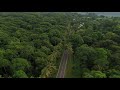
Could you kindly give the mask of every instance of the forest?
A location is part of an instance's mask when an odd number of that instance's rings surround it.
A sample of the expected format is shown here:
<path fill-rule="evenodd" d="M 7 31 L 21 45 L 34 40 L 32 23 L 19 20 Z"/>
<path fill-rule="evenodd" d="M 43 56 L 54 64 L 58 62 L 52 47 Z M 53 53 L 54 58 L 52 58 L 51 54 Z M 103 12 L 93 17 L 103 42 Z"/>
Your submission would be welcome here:
<path fill-rule="evenodd" d="M 58 71 L 62 55 L 65 50 L 67 50 L 69 55 L 65 76 L 65 78 L 120 78 L 120 17 L 109 17 L 101 15 L 99 16 L 93 13 L 88 13 L 84 15 L 79 13 L 67 12 L 0 12 L 0 78 L 55 78 Z"/>

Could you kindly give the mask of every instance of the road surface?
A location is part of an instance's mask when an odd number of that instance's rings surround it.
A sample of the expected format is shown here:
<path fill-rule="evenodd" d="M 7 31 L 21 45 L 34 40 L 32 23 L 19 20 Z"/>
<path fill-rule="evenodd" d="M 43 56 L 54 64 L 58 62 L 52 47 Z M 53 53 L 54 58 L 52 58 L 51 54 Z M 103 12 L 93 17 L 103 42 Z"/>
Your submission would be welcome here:
<path fill-rule="evenodd" d="M 61 60 L 58 71 L 56 78 L 64 78 L 65 74 L 66 66 L 67 66 L 68 54 L 67 50 L 65 50 L 62 56 Z"/>

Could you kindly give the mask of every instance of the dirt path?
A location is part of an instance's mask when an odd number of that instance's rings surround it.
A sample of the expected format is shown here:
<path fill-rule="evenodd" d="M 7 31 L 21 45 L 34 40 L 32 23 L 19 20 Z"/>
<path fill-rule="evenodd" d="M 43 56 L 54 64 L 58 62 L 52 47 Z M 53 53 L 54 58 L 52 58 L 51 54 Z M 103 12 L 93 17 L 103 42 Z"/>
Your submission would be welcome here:
<path fill-rule="evenodd" d="M 56 78 L 64 78 L 65 74 L 66 67 L 68 58 L 68 53 L 66 49 L 64 52 L 60 63 L 58 72 Z"/>

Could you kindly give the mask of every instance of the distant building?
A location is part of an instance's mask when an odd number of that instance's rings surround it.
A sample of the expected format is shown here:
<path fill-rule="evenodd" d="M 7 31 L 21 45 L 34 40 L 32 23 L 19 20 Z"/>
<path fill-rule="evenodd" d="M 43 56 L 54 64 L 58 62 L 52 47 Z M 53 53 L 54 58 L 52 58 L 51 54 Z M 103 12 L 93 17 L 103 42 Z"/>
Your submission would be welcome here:
<path fill-rule="evenodd" d="M 85 24 L 83 23 L 81 24 L 80 24 L 78 28 L 80 28 Z"/>

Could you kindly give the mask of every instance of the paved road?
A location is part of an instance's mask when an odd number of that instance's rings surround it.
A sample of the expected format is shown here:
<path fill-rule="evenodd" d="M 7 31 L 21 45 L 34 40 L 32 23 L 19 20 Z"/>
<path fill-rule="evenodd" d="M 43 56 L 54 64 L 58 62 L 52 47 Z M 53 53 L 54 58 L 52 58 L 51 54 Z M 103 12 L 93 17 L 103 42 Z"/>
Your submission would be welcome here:
<path fill-rule="evenodd" d="M 64 78 L 65 74 L 65 72 L 67 64 L 68 56 L 68 52 L 65 50 L 62 56 L 61 61 L 59 67 L 59 68 L 56 78 Z"/>

